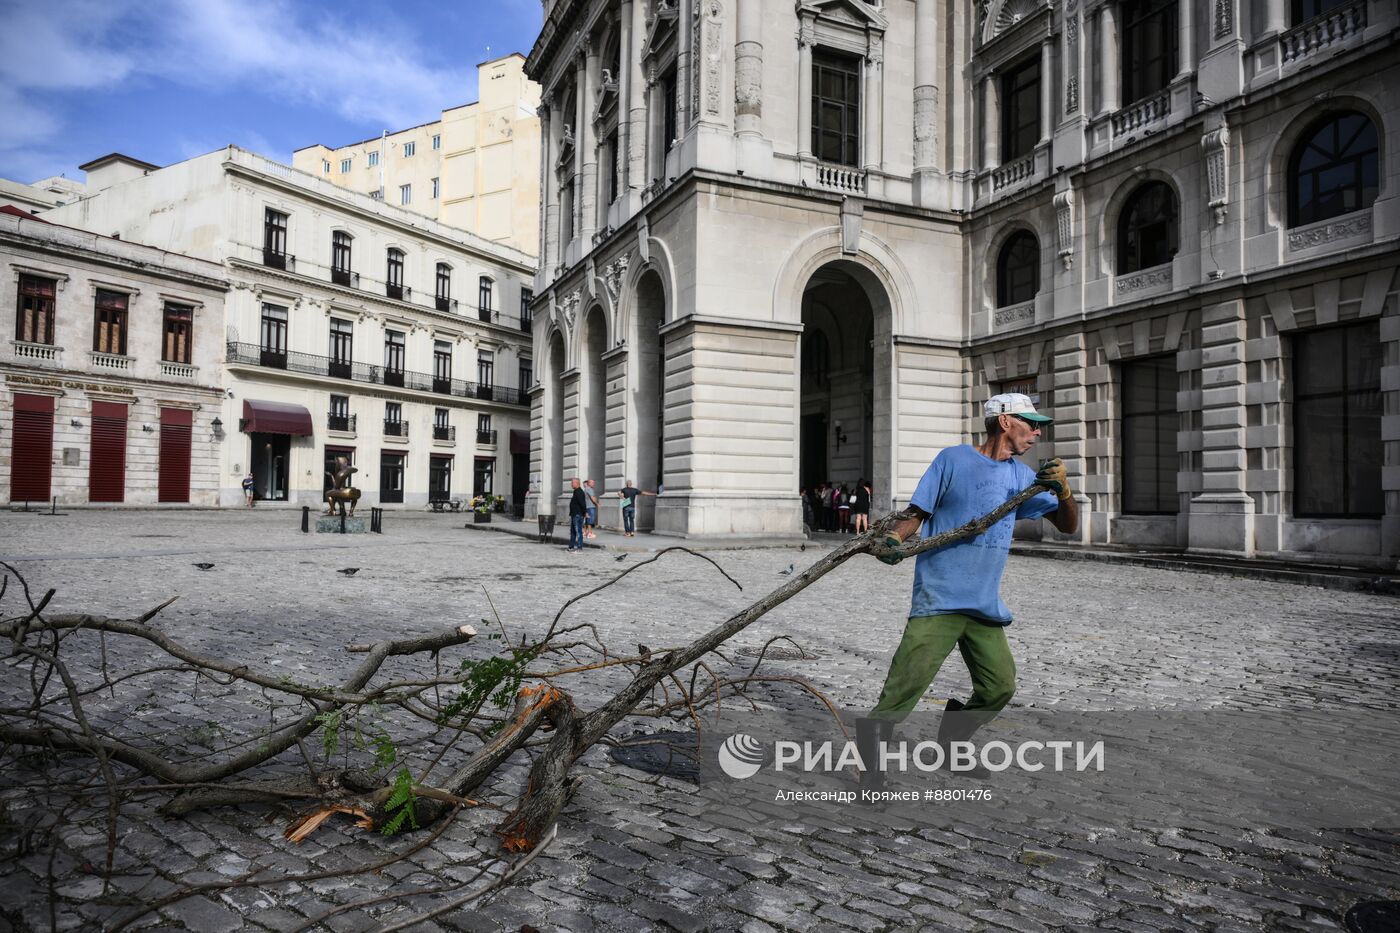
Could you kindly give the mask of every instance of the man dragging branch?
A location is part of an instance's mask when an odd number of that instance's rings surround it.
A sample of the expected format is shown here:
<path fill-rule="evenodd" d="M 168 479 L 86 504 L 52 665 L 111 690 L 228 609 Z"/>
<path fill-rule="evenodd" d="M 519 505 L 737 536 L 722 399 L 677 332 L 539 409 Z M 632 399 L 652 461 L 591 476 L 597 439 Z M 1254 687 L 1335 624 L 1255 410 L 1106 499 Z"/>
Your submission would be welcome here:
<path fill-rule="evenodd" d="M 1010 392 L 992 397 L 983 406 L 987 435 L 981 444 L 945 448 L 926 470 L 914 494 L 906 518 L 893 525 L 884 543 L 897 547 L 921 525 L 924 538 L 952 530 L 991 511 L 1037 480 L 1055 491 L 1036 494 L 981 535 L 918 554 L 909 619 L 875 707 L 868 717 L 857 720 L 857 746 L 865 766 L 861 784 L 876 789 L 884 784 L 877 742 L 888 741 L 894 725 L 914 709 L 954 646 L 959 649 L 972 677 L 973 693 L 966 705 L 950 698 L 946 712 L 937 739 L 946 750 L 950 742 L 967 740 L 975 730 L 1007 705 L 1015 691 L 1015 666 L 1004 630 L 1013 618 L 999 594 L 1015 521 L 1045 517 L 1061 532 L 1072 533 L 1078 529 L 1078 514 L 1063 464 L 1057 459 L 1046 461 L 1037 474 L 1017 459 L 1034 445 L 1050 418 L 1037 412 L 1029 396 Z M 969 773 L 984 777 L 988 773 L 979 765 Z M 903 558 L 896 555 L 881 560 L 893 564 Z"/>

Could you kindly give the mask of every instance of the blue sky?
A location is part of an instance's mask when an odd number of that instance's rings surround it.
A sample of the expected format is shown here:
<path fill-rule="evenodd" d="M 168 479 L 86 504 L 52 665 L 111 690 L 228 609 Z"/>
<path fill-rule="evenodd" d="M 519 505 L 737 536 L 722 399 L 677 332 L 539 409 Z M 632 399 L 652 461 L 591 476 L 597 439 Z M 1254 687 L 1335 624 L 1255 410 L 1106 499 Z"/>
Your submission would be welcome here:
<path fill-rule="evenodd" d="M 516 51 L 527 53 L 541 23 L 541 0 L 383 0 L 373 3 L 345 0 L 325 4 L 284 0 L 0 0 L 0 176 L 27 183 L 60 173 L 81 180 L 77 165 L 115 150 L 162 166 L 233 143 L 288 163 L 293 149 L 316 143 L 340 145 L 436 119 L 442 109 L 477 99 L 475 64 Z"/>

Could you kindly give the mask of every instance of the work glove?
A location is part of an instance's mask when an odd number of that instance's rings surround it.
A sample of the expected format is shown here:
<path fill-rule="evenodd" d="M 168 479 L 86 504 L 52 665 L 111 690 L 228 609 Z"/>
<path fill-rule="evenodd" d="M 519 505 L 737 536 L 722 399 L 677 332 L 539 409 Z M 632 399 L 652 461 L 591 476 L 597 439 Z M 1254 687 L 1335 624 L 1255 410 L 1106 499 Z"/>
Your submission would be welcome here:
<path fill-rule="evenodd" d="M 891 532 L 886 534 L 882 540 L 882 544 L 888 548 L 897 548 L 901 547 L 903 543 L 903 539 L 899 536 Z M 904 559 L 903 555 L 897 554 L 879 555 L 877 559 L 883 563 L 893 566 L 897 564 Z"/>
<path fill-rule="evenodd" d="M 1050 489 L 1057 497 L 1059 501 L 1064 501 L 1070 497 L 1071 493 L 1066 470 L 1062 461 L 1058 458 L 1053 458 L 1042 462 L 1036 476 L 1036 481 Z"/>

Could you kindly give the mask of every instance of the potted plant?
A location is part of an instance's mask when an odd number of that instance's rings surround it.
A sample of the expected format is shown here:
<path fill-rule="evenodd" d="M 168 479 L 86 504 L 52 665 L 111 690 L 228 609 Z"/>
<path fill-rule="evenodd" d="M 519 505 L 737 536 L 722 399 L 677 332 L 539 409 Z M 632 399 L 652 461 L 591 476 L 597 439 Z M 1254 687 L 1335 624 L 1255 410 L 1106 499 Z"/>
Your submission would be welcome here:
<path fill-rule="evenodd" d="M 488 496 L 476 496 L 471 501 L 471 506 L 473 513 L 473 519 L 474 523 L 490 523 L 491 519 L 491 502 L 494 497 Z"/>
<path fill-rule="evenodd" d="M 493 511 L 499 513 L 504 513 L 506 509 L 507 500 L 505 496 L 497 495 L 492 497 L 493 501 Z"/>

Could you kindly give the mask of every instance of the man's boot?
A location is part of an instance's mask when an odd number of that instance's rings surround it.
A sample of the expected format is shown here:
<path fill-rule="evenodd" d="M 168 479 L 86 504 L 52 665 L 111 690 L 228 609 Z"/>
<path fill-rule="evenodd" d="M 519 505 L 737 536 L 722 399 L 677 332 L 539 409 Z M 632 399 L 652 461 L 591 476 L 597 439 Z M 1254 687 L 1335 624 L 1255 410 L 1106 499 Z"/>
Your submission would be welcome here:
<path fill-rule="evenodd" d="M 864 767 L 860 776 L 860 785 L 863 790 L 877 791 L 883 789 L 885 777 L 880 756 L 880 742 L 888 743 L 891 737 L 894 723 L 888 719 L 868 718 L 858 718 L 855 723 L 856 727 L 856 746 Z"/>
<path fill-rule="evenodd" d="M 968 741 L 978 728 L 995 716 L 996 712 L 966 712 L 964 704 L 951 697 L 947 702 L 945 713 L 940 721 L 937 741 L 944 753 L 944 767 L 950 774 L 986 780 L 991 777 L 991 772 L 979 762 L 975 762 L 972 769 L 953 771 L 952 766 L 952 752 L 951 743 L 956 742 Z"/>

